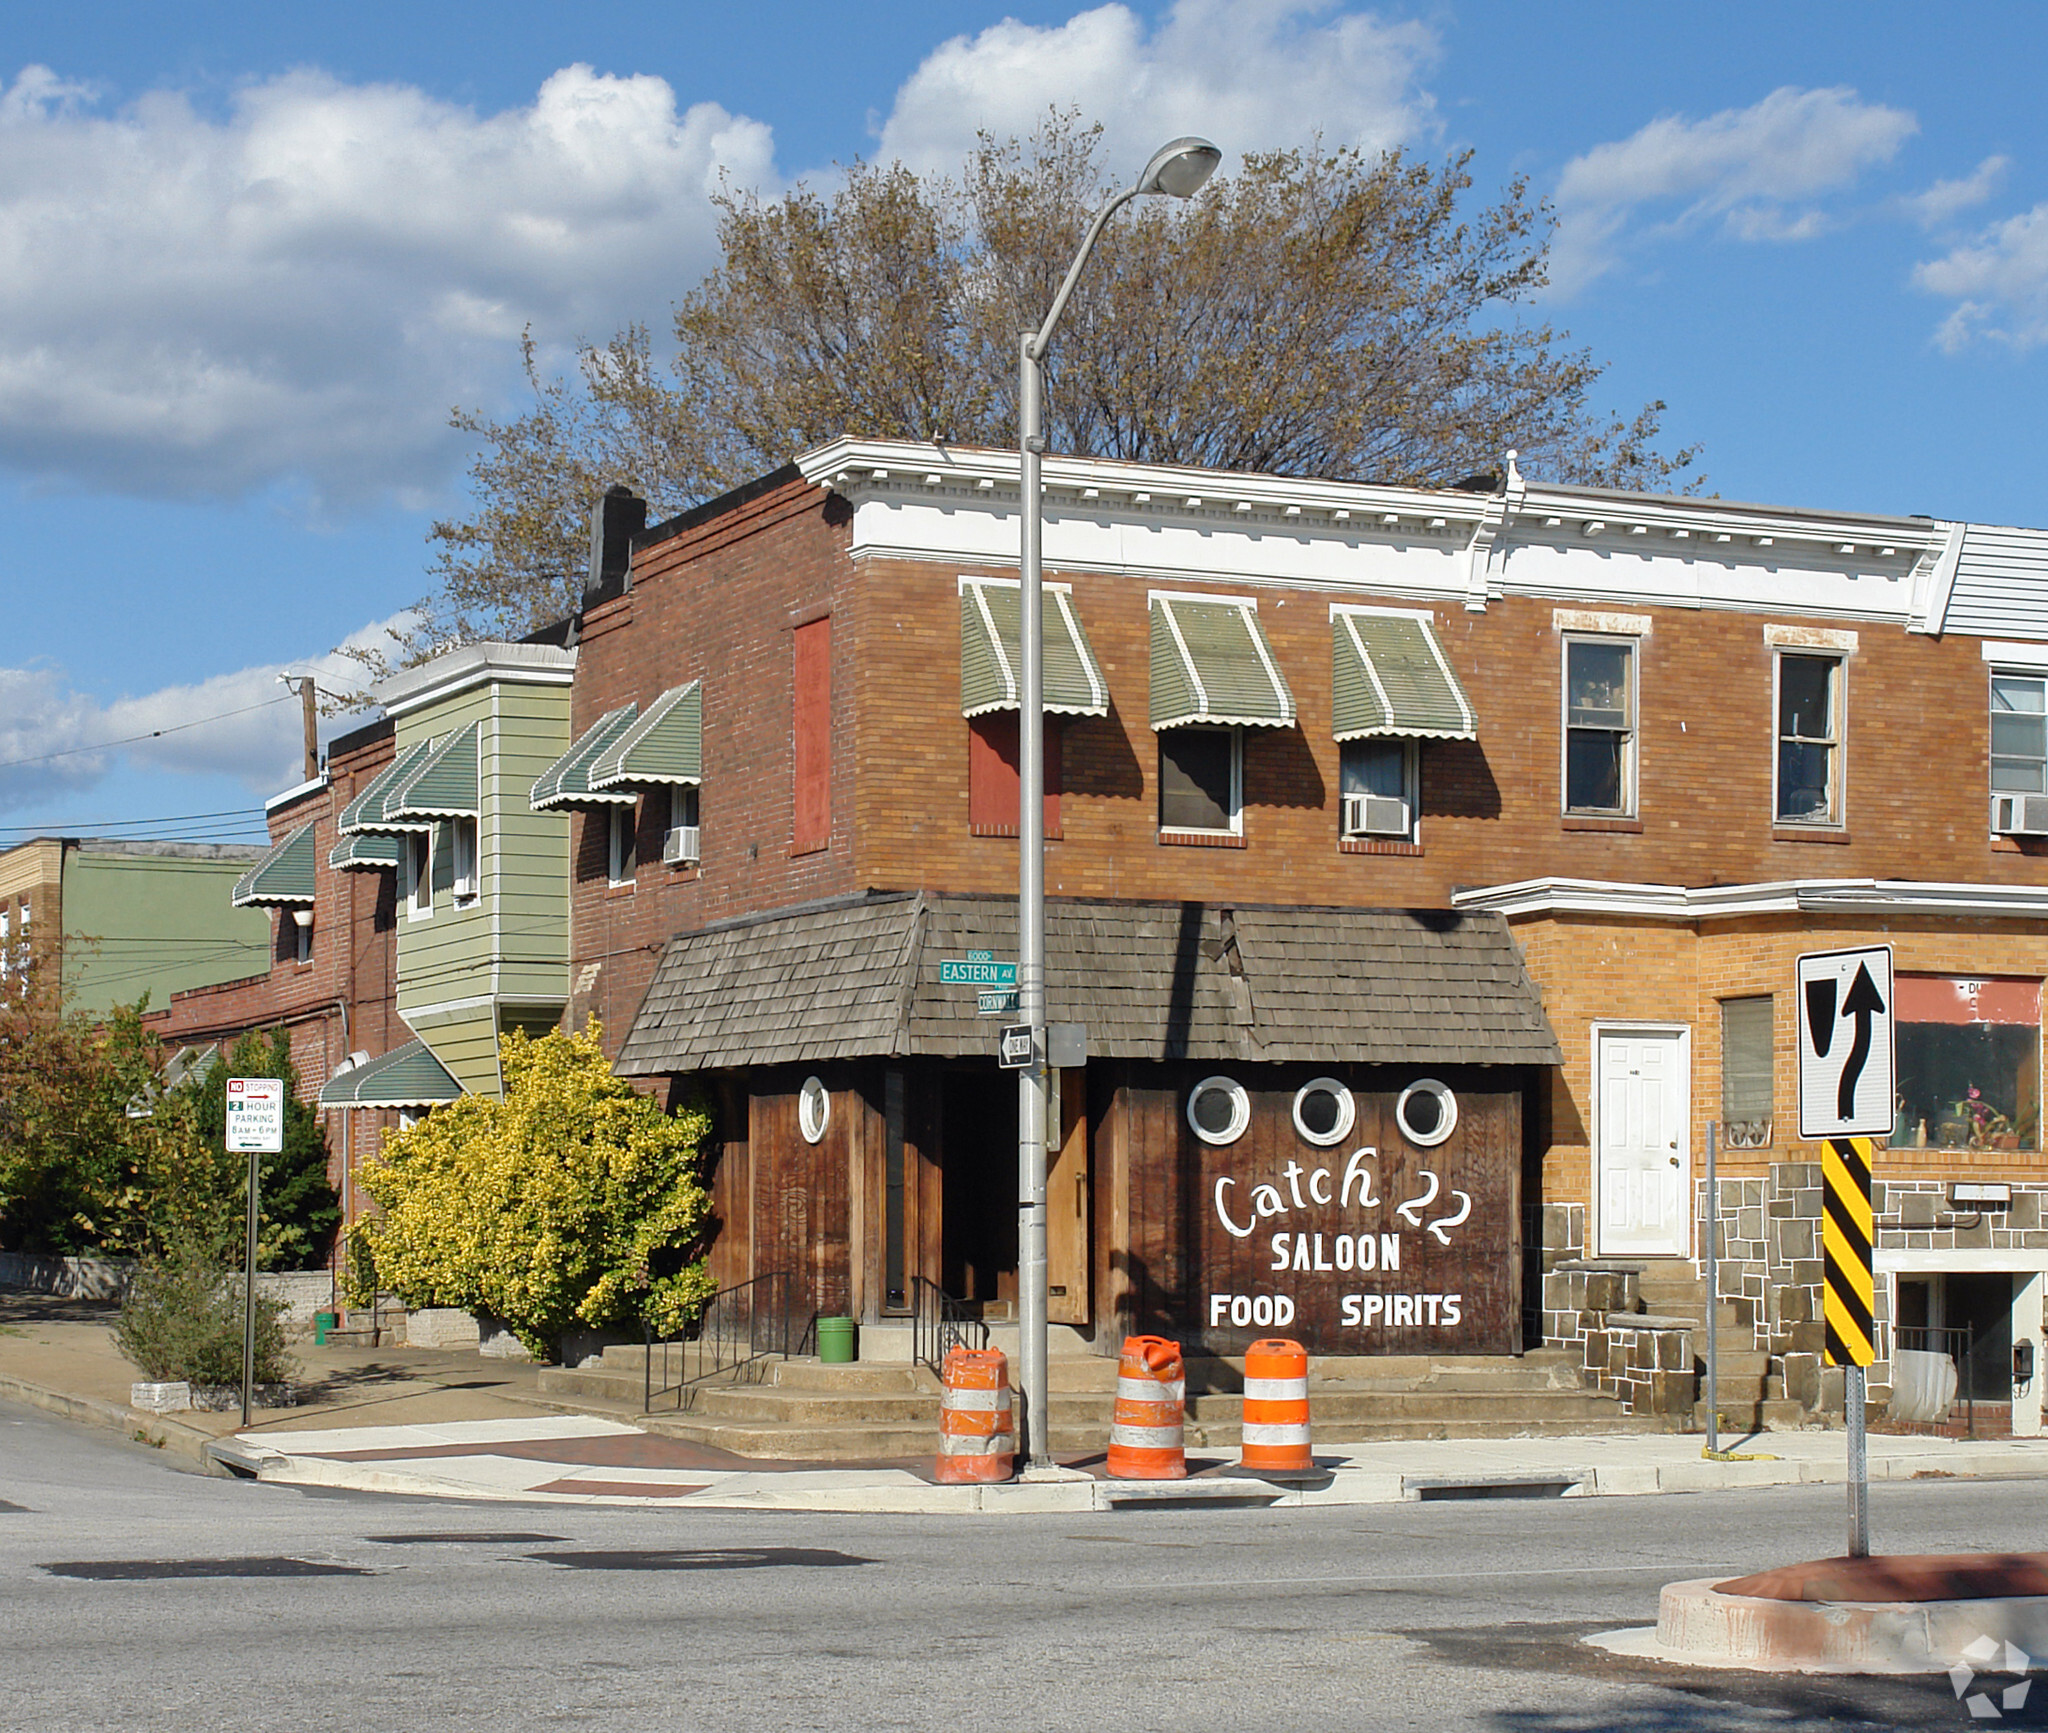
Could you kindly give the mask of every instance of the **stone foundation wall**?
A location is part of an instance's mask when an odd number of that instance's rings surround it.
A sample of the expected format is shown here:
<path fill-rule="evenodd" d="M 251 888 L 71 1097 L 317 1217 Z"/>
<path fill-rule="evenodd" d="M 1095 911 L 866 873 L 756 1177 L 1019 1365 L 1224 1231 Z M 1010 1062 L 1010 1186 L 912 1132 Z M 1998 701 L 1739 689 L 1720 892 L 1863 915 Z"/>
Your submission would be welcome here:
<path fill-rule="evenodd" d="M 1576 1259 L 1552 1261 L 1542 1280 L 1542 1331 L 1545 1345 L 1576 1351 L 1586 1383 L 1621 1397 L 1631 1413 L 1677 1418 L 1691 1415 L 1697 1399 L 1697 1371 L 1689 1321 L 1644 1314 L 1635 1270 Z"/>

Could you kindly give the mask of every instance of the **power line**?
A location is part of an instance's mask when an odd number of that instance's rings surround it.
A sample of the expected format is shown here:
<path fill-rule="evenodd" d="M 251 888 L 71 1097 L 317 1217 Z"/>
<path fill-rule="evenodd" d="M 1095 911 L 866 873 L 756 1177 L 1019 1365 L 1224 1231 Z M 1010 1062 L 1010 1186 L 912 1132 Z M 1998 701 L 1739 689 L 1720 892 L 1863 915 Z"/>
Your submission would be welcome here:
<path fill-rule="evenodd" d="M 103 743 L 76 747 L 32 757 L 0 762 L 0 771 L 50 762 L 64 757 L 107 750 L 226 720 L 294 699 L 294 695 L 287 693 L 252 706 Z"/>
<path fill-rule="evenodd" d="M 226 818 L 246 819 L 264 813 L 262 806 L 135 819 L 69 820 L 43 824 L 0 824 L 0 831 L 61 831 L 72 835 L 157 826 L 187 827 L 207 820 Z"/>

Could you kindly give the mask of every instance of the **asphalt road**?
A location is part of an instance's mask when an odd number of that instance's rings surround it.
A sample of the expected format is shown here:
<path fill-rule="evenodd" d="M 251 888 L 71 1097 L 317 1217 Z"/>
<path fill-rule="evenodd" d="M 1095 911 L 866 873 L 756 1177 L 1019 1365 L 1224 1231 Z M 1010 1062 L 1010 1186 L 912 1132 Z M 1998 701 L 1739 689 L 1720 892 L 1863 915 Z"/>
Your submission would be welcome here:
<path fill-rule="evenodd" d="M 1631 1499 L 1458 1501 L 1313 1513 L 1154 1509 L 1082 1517 L 974 1519 L 644 1511 L 433 1501 L 263 1486 L 184 1475 L 144 1448 L 0 1404 L 0 1728 L 30 1733 L 51 1729 L 805 1729 L 1174 1729 L 1178 1733 L 1417 1728 L 1592 1733 L 1596 1730 L 1973 1726 L 1946 1679 L 1830 1680 L 1663 1671 L 1586 1650 L 1581 1633 L 1652 1622 L 1660 1584 L 1842 1551 L 1842 1493 L 1827 1488 Z M 1878 1550 L 2048 1549 L 2048 1500 L 2040 1483 L 1935 1482 L 1874 1489 Z M 2002 1724 L 2048 1726 L 2048 1700 Z"/>

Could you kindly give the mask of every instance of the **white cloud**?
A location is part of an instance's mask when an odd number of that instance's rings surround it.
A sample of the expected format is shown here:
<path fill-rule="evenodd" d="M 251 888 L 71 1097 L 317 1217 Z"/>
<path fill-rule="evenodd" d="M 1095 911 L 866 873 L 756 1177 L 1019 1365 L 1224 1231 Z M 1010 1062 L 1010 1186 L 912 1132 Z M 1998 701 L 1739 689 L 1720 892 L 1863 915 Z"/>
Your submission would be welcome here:
<path fill-rule="evenodd" d="M 217 119 L 164 92 L 109 114 L 85 88 L 31 65 L 0 93 L 0 463 L 37 478 L 164 496 L 223 495 L 287 480 L 340 500 L 438 484 L 460 449 L 444 423 L 451 404 L 477 404 L 499 386 L 515 336 L 529 323 L 544 343 L 605 336 L 632 317 L 658 319 L 712 260 L 719 173 L 751 186 L 773 181 L 769 129 L 708 102 L 681 109 L 662 78 L 600 76 L 579 65 L 552 74 L 529 107 L 486 116 L 398 85 L 351 86 L 304 71 L 245 86 Z"/>
<path fill-rule="evenodd" d="M 1901 200 L 1903 208 L 1922 226 L 1930 229 L 1942 227 L 1964 211 L 1983 204 L 1998 187 L 2010 165 L 2010 159 L 2002 155 L 1987 157 L 1969 176 L 1937 181 L 1924 192 Z"/>
<path fill-rule="evenodd" d="M 1940 259 L 1923 262 L 1915 268 L 1914 281 L 1920 289 L 1959 303 L 1937 329 L 1937 342 L 1953 353 L 1981 336 L 2025 350 L 2048 340 L 2048 202 L 1990 227 L 1974 240 L 1958 246 Z"/>
<path fill-rule="evenodd" d="M 318 657 L 253 666 L 104 703 L 70 688 L 60 671 L 48 667 L 0 668 L 0 811 L 16 810 L 55 797 L 88 791 L 121 762 L 166 775 L 226 775 L 237 779 L 254 795 L 268 795 L 298 782 L 304 765 L 301 705 L 277 680 L 281 673 L 312 674 L 322 691 L 343 695 L 361 686 L 360 665 L 333 651 Z M 414 623 L 409 612 L 363 626 L 346 645 L 388 647 L 390 633 Z M 322 717 L 319 732 L 322 743 L 360 723 L 360 716 Z"/>
<path fill-rule="evenodd" d="M 1698 121 L 1663 116 L 1624 140 L 1601 145 L 1566 164 L 1555 197 L 1559 223 L 1552 254 L 1552 283 L 1562 295 L 1583 287 L 1610 268 L 1631 239 L 1630 227 L 1646 209 L 1655 213 L 1656 233 L 1683 232 L 1716 220 L 1739 240 L 1803 240 L 1825 231 L 1832 219 L 1815 201 L 1851 187 L 1866 170 L 1889 161 L 1919 125 L 1905 110 L 1864 103 L 1848 88 L 1801 91 L 1785 86 L 1745 110 L 1726 110 Z"/>
<path fill-rule="evenodd" d="M 982 128 L 998 136 L 1027 135 L 1053 107 L 1079 106 L 1084 121 L 1104 124 L 1111 167 L 1132 174 L 1158 145 L 1187 132 L 1210 137 L 1233 159 L 1248 150 L 1303 144 L 1319 131 L 1328 143 L 1383 149 L 1403 143 L 1431 122 L 1434 105 L 1415 79 L 1439 52 L 1436 34 L 1421 23 L 1383 21 L 1370 13 L 1337 13 L 1326 0 L 1181 0 L 1150 30 L 1128 7 L 1115 3 L 1079 13 L 1063 24 L 1040 27 L 1009 20 L 935 48 L 900 89 L 880 133 L 880 152 L 924 171 L 956 172 Z"/>

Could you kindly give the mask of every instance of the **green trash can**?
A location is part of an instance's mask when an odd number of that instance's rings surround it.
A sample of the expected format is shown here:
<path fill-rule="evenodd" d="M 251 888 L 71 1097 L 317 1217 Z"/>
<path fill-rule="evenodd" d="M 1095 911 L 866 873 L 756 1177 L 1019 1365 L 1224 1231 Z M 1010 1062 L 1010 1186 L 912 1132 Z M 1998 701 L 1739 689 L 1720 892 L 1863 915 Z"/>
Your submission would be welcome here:
<path fill-rule="evenodd" d="M 817 1322 L 817 1336 L 818 1356 L 821 1362 L 838 1364 L 851 1363 L 856 1360 L 856 1325 L 851 1317 L 821 1317 Z"/>
<path fill-rule="evenodd" d="M 329 1332 L 337 1327 L 337 1314 L 330 1310 L 316 1311 L 314 1318 L 314 1337 L 315 1345 L 324 1345 Z"/>

